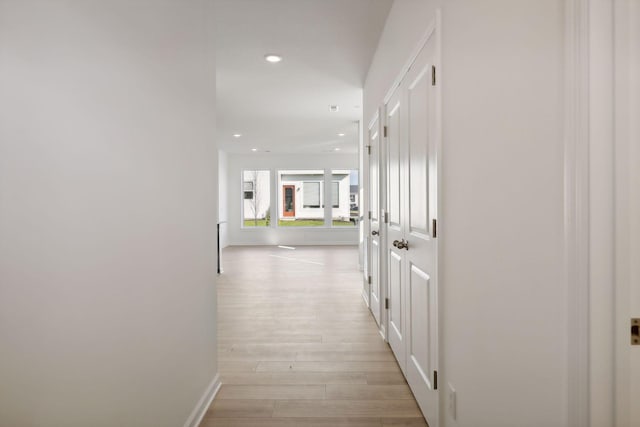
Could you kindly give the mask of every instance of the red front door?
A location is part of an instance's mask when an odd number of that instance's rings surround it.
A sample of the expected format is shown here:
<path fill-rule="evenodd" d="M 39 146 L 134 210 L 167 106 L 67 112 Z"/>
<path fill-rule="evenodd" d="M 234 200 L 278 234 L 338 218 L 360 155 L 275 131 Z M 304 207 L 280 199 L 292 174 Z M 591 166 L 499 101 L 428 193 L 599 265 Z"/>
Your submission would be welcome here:
<path fill-rule="evenodd" d="M 283 217 L 295 217 L 295 185 L 283 185 Z"/>

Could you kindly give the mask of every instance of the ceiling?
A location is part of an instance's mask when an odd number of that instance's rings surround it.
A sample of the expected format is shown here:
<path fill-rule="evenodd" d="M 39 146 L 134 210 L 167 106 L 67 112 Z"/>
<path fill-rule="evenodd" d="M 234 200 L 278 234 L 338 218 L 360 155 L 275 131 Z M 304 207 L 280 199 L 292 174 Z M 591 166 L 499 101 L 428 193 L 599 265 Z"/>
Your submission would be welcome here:
<path fill-rule="evenodd" d="M 362 115 L 362 90 L 364 80 L 393 0 L 216 0 L 217 34 L 217 128 L 220 148 L 228 152 L 251 153 L 253 149 L 275 153 L 356 153 L 358 145 L 358 122 Z M 264 58 L 269 52 L 283 56 L 282 62 L 275 64 L 268 63 Z M 329 112 L 329 105 L 339 105 L 339 112 Z M 242 134 L 238 139 L 233 134 Z"/>

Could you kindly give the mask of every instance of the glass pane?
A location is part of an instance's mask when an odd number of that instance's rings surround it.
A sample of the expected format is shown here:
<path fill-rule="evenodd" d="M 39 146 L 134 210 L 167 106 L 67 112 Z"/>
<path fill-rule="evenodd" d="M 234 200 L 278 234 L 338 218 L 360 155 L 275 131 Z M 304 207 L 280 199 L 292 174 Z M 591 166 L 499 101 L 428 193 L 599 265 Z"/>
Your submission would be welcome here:
<path fill-rule="evenodd" d="M 300 226 L 307 227 L 324 226 L 323 190 L 324 186 L 324 171 L 320 170 L 284 170 L 278 172 L 278 191 L 279 195 L 278 212 L 278 226 L 289 227 Z"/>
<path fill-rule="evenodd" d="M 335 208 L 339 208 L 340 190 L 340 184 L 341 183 L 333 181 L 335 182 L 332 182 L 332 207 Z"/>
<path fill-rule="evenodd" d="M 245 170 L 243 173 L 243 191 L 244 195 L 243 199 L 243 227 L 266 227 L 270 225 L 270 171 L 266 170 Z"/>
<path fill-rule="evenodd" d="M 358 170 L 332 170 L 332 226 L 339 226 L 353 227 L 358 225 L 359 213 L 359 189 Z"/>
<path fill-rule="evenodd" d="M 320 182 L 303 182 L 303 208 L 320 208 Z"/>

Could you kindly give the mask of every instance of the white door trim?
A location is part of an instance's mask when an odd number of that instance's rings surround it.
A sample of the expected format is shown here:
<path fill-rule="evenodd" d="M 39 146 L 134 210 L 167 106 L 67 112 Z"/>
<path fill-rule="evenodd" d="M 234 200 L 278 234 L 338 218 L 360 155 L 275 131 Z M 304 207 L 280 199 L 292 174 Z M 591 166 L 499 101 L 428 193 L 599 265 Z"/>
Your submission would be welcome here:
<path fill-rule="evenodd" d="M 614 90 L 615 132 L 615 237 L 616 241 L 615 290 L 615 401 L 615 427 L 629 427 L 638 422 L 638 412 L 633 403 L 632 388 L 632 373 L 637 372 L 638 366 L 631 367 L 632 360 L 637 360 L 637 349 L 630 347 L 630 317 L 637 317 L 638 313 L 632 311 L 631 299 L 633 286 L 637 286 L 638 274 L 637 264 L 638 232 L 638 184 L 640 176 L 637 170 L 637 162 L 639 151 L 640 125 L 636 122 L 640 109 L 640 80 L 638 76 L 640 64 L 638 49 L 640 42 L 640 5 L 634 0 L 615 0 L 614 5 L 614 30 L 615 86 Z M 632 359 L 632 351 L 636 352 L 636 358 Z M 636 412 L 632 415 L 633 408 Z"/>
<path fill-rule="evenodd" d="M 573 427 L 589 426 L 589 402 L 590 398 L 589 385 L 589 264 L 589 33 L 588 8 L 589 0 L 566 0 L 565 7 L 565 76 L 564 182 L 565 273 L 567 285 L 568 305 L 568 347 L 567 356 L 568 378 L 568 426 Z"/>

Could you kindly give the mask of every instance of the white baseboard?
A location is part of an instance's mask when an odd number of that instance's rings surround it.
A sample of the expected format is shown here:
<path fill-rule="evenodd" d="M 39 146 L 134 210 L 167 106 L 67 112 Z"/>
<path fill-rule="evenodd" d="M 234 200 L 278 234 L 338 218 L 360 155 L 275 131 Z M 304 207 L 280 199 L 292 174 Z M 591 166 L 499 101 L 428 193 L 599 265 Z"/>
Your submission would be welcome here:
<path fill-rule="evenodd" d="M 216 375 L 207 388 L 205 392 L 198 402 L 196 406 L 184 425 L 184 427 L 198 427 L 212 402 L 220 389 L 221 385 L 220 379 L 220 375 L 216 373 Z"/>
<path fill-rule="evenodd" d="M 386 329 L 384 325 L 381 325 L 379 331 L 380 334 L 383 340 L 383 341 L 387 342 Z"/>
<path fill-rule="evenodd" d="M 362 296 L 367 307 L 369 307 L 369 297 L 368 292 L 366 292 L 363 288 L 362 295 Z"/>

